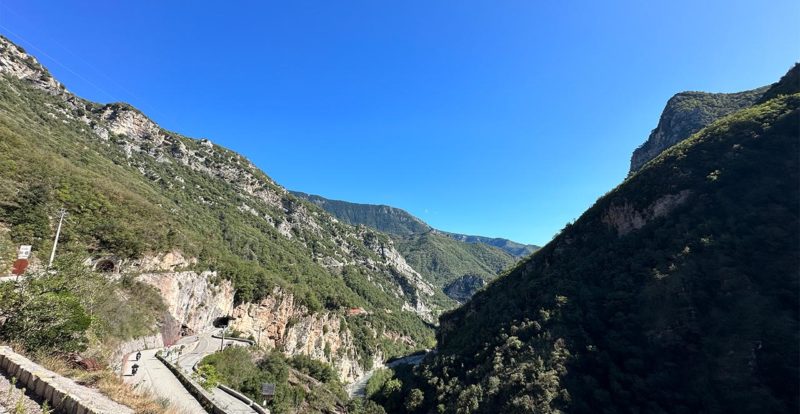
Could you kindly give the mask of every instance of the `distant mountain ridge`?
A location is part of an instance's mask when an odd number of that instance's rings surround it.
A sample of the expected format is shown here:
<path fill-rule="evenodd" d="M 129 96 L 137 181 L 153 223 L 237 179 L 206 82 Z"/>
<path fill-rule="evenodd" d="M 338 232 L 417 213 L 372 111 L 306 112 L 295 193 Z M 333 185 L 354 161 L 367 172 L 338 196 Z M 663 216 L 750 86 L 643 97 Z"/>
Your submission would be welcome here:
<path fill-rule="evenodd" d="M 402 209 L 385 205 L 363 204 L 331 199 L 298 191 L 290 191 L 294 195 L 312 202 L 346 223 L 353 225 L 364 225 L 395 236 L 408 236 L 432 231 L 458 241 L 473 244 L 484 244 L 498 248 L 517 258 L 525 257 L 540 248 L 535 245 L 529 245 L 502 238 L 496 238 L 480 236 L 459 234 L 435 229 L 422 220 Z"/>
<path fill-rule="evenodd" d="M 404 210 L 386 205 L 363 204 L 329 199 L 319 196 L 297 191 L 291 191 L 295 196 L 306 199 L 319 206 L 345 223 L 353 225 L 364 225 L 389 234 L 401 236 L 424 233 L 433 229 L 428 224 Z"/>

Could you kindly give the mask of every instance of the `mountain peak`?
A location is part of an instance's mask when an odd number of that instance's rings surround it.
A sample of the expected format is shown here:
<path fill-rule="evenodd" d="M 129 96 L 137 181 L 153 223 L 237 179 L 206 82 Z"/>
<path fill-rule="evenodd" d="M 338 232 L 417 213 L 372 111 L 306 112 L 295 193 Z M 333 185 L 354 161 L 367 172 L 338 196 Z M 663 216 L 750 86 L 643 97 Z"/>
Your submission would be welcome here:
<path fill-rule="evenodd" d="M 53 93 L 58 93 L 64 90 L 64 85 L 54 79 L 47 69 L 43 67 L 35 57 L 29 54 L 21 47 L 15 44 L 5 37 L 0 34 L 0 73 L 11 75 L 12 77 L 29 82 L 38 88 Z"/>

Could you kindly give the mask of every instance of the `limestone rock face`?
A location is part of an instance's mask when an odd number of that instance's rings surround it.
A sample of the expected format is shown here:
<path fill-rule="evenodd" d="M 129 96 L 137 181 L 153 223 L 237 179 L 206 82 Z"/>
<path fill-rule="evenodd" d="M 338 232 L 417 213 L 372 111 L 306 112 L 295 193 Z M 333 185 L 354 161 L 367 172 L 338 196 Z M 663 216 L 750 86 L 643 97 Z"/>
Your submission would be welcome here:
<path fill-rule="evenodd" d="M 159 290 L 171 316 L 183 327 L 195 332 L 203 332 L 212 329 L 214 320 L 231 314 L 233 310 L 234 291 L 229 281 L 220 281 L 215 285 L 210 282 L 218 278 L 216 273 L 207 271 L 199 273 L 192 271 L 183 271 L 179 272 L 143 273 L 138 276 L 138 280 L 150 284 Z"/>
<path fill-rule="evenodd" d="M 307 308 L 297 303 L 292 295 L 277 288 L 270 295 L 259 302 L 239 305 L 233 311 L 234 318 L 231 327 L 247 336 L 251 336 L 264 346 L 278 349 L 288 356 L 305 355 L 318 360 L 330 363 L 337 371 L 342 381 L 350 382 L 364 374 L 366 370 L 359 365 L 355 346 L 351 332 L 347 329 L 343 314 L 331 312 L 310 313 Z M 377 355 L 373 364 L 380 364 L 382 360 L 381 355 Z"/>
<path fill-rule="evenodd" d="M 683 190 L 676 194 L 668 194 L 663 196 L 656 200 L 646 208 L 642 210 L 636 210 L 631 203 L 613 204 L 607 209 L 602 219 L 603 223 L 615 229 L 618 235 L 622 236 L 629 233 L 634 230 L 638 230 L 653 219 L 665 216 L 676 207 L 684 203 L 691 194 L 691 190 Z"/>
<path fill-rule="evenodd" d="M 485 280 L 479 276 L 467 274 L 450 283 L 444 287 L 444 291 L 447 296 L 461 303 L 466 302 L 476 292 L 486 284 Z"/>
<path fill-rule="evenodd" d="M 672 97 L 667 103 L 663 111 L 657 126 L 651 133 L 645 143 L 635 150 L 632 156 L 630 169 L 631 173 L 638 171 L 646 163 L 671 146 L 687 138 L 718 119 L 755 103 L 769 87 L 763 87 L 754 90 L 731 93 L 681 92 Z"/>
<path fill-rule="evenodd" d="M 63 89 L 63 85 L 52 77 L 47 70 L 45 70 L 33 56 L 28 54 L 21 48 L 13 44 L 3 37 L 0 37 L 0 73 L 4 73 L 16 78 L 29 81 L 37 87 L 49 93 L 53 94 L 60 93 Z"/>

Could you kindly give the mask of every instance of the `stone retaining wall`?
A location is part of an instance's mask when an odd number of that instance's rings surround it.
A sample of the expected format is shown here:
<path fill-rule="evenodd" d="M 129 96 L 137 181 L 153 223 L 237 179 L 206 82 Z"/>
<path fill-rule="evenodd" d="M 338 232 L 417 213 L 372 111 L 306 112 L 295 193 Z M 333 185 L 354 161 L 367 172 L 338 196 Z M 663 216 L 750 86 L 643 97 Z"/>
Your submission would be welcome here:
<path fill-rule="evenodd" d="M 133 410 L 111 400 L 97 391 L 80 385 L 71 380 L 46 369 L 13 351 L 10 347 L 0 345 L 0 373 L 10 378 L 13 377 L 17 379 L 17 384 L 24 386 L 35 395 L 48 403 L 57 413 L 72 414 L 134 414 Z"/>

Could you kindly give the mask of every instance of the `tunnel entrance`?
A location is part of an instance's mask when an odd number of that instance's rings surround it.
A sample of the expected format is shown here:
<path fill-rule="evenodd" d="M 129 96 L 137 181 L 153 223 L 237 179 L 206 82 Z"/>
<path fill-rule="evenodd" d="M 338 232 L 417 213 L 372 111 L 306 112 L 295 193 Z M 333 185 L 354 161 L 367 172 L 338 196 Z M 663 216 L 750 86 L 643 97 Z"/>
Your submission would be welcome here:
<path fill-rule="evenodd" d="M 95 267 L 95 271 L 102 273 L 112 273 L 116 270 L 116 266 L 114 262 L 109 259 L 101 259 L 96 262 Z"/>

